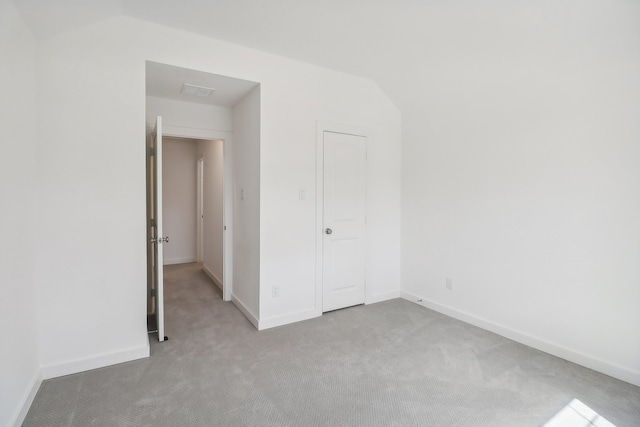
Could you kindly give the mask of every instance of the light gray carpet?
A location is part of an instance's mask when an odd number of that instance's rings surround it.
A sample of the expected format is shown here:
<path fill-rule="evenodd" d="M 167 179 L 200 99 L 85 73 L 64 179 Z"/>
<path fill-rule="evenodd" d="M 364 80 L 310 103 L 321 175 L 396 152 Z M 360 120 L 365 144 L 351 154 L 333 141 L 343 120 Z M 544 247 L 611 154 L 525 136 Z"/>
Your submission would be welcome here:
<path fill-rule="evenodd" d="M 169 341 L 161 344 L 152 339 L 151 358 L 45 381 L 41 386 L 23 426 L 475 426 L 540 426 L 576 397 L 619 427 L 640 425 L 640 392 L 639 388 L 516 343 L 403 300 L 396 300 L 332 312 L 316 319 L 274 329 L 258 332 L 231 303 L 222 302 L 220 292 L 194 263 L 166 268 L 166 325 Z"/>

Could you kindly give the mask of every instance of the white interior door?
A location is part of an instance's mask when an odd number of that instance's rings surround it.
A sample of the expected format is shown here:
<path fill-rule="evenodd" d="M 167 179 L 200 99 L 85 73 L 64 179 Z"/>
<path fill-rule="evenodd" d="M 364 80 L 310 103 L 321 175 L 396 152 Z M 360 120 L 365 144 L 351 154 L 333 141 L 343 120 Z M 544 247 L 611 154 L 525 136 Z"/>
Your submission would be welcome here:
<path fill-rule="evenodd" d="M 155 312 L 159 341 L 163 341 L 166 339 L 164 329 L 163 261 L 163 243 L 168 241 L 168 238 L 163 236 L 162 199 L 162 118 L 158 115 L 153 133 L 152 148 L 153 175 L 152 196 L 152 236 L 150 244 L 154 246 L 153 257 L 153 264 Z"/>
<path fill-rule="evenodd" d="M 365 303 L 365 254 L 366 212 L 366 137 L 335 132 L 323 131 L 323 155 L 324 159 L 323 176 L 323 257 L 322 266 L 323 312 Z"/>

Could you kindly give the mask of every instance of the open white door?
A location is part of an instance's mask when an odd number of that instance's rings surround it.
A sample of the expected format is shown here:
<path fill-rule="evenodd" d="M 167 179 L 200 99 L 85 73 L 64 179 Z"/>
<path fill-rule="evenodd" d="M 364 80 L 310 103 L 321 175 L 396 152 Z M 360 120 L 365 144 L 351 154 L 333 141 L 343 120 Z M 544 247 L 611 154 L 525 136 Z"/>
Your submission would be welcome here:
<path fill-rule="evenodd" d="M 168 237 L 163 237 L 162 198 L 162 119 L 159 115 L 156 120 L 156 124 L 153 132 L 151 152 L 153 180 L 152 178 L 152 212 L 151 227 L 152 231 L 151 235 L 150 244 L 154 247 L 153 254 L 153 282 L 155 306 L 155 312 L 158 334 L 158 338 L 161 342 L 166 339 L 164 331 L 164 307 L 163 284 L 163 243 L 168 242 Z"/>
<path fill-rule="evenodd" d="M 334 132 L 324 131 L 323 136 L 324 177 L 323 224 L 323 264 L 322 268 L 323 286 L 322 312 L 329 311 L 365 303 L 365 272 L 366 192 L 366 137 Z"/>

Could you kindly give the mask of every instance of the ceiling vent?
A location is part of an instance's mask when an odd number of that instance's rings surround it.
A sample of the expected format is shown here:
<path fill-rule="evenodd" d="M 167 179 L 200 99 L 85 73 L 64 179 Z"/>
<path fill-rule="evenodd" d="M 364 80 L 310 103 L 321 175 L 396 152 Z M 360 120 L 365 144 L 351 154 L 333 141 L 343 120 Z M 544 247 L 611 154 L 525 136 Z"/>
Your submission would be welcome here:
<path fill-rule="evenodd" d="M 188 84 L 184 83 L 180 91 L 182 94 L 203 97 L 207 97 L 212 95 L 215 89 L 206 87 Z"/>

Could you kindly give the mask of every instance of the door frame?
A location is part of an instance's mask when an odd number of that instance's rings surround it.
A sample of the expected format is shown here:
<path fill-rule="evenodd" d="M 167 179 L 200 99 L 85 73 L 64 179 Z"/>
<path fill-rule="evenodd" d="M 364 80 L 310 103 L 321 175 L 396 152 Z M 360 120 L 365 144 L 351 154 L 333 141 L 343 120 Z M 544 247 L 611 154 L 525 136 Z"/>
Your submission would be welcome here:
<path fill-rule="evenodd" d="M 324 196 L 324 132 L 331 132 L 357 136 L 366 138 L 367 147 L 370 147 L 371 137 L 371 130 L 358 126 L 335 123 L 321 121 L 317 121 L 316 126 L 316 232 L 316 277 L 315 282 L 316 286 L 315 309 L 316 315 L 320 316 L 323 312 L 323 254 Z M 368 256 L 365 254 L 365 305 L 369 300 L 369 289 L 366 284 L 368 281 Z M 368 185 L 369 166 L 367 158 L 367 174 L 366 181 Z M 368 212 L 368 203 L 365 202 L 365 216 Z M 368 238 L 365 236 L 365 250 L 367 253 L 367 244 Z M 368 193 L 369 185 L 366 186 Z"/>
<path fill-rule="evenodd" d="M 204 158 L 199 158 L 197 161 L 197 177 L 196 192 L 197 196 L 196 217 L 196 258 L 196 262 L 203 262 L 203 257 L 204 253 L 203 246 L 204 237 L 203 232 L 203 223 L 204 201 Z"/>
<path fill-rule="evenodd" d="M 183 138 L 199 140 L 217 140 L 223 142 L 223 225 L 223 275 L 222 279 L 223 301 L 231 301 L 233 286 L 233 151 L 232 132 L 208 130 L 167 125 L 163 123 L 163 137 Z"/>
<path fill-rule="evenodd" d="M 147 139 L 148 143 L 146 156 L 147 168 L 146 172 L 147 176 L 147 264 L 148 271 L 147 278 L 147 290 L 154 290 L 148 297 L 148 306 L 147 313 L 149 313 L 149 305 L 152 309 L 155 317 L 158 337 L 158 341 L 162 342 L 166 340 L 164 324 L 164 307 L 163 248 L 162 244 L 164 239 L 162 210 L 163 190 L 162 178 L 163 174 L 163 135 L 162 116 L 157 116 L 153 127 Z"/>

